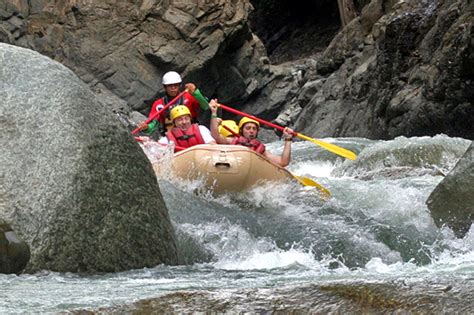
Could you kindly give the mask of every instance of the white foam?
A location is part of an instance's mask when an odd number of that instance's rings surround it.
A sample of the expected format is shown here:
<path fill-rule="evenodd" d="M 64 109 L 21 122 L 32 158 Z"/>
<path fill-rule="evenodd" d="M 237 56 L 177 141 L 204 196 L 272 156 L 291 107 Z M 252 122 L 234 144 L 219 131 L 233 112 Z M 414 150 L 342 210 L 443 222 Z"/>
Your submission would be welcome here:
<path fill-rule="evenodd" d="M 291 170 L 296 174 L 301 176 L 320 177 L 325 177 L 327 178 L 331 176 L 331 173 L 335 167 L 334 163 L 327 161 L 316 161 L 318 162 L 310 161 L 303 161 L 299 162 L 295 162 L 294 164 L 291 164 Z"/>
<path fill-rule="evenodd" d="M 411 262 L 398 262 L 390 264 L 383 262 L 382 258 L 378 257 L 374 257 L 366 263 L 365 267 L 366 271 L 370 273 L 389 274 L 396 274 L 402 269 L 413 269 L 417 267 Z"/>
<path fill-rule="evenodd" d="M 247 256 L 243 257 L 239 260 L 223 260 L 213 264 L 216 268 L 228 270 L 257 270 L 268 269 L 283 268 L 295 264 L 306 266 L 313 266 L 316 262 L 311 253 L 304 252 L 294 249 L 287 250 L 289 251 L 277 250 L 266 252 L 262 252 L 256 251 Z"/>

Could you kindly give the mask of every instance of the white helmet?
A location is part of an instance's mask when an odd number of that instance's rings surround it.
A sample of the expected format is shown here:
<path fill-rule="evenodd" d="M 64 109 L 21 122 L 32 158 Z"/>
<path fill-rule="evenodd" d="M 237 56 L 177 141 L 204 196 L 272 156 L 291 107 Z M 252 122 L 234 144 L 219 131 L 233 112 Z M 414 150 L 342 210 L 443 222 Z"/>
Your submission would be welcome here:
<path fill-rule="evenodd" d="M 170 71 L 166 73 L 165 73 L 162 78 L 162 84 L 165 85 L 180 83 L 182 82 L 181 76 L 176 72 L 174 71 Z"/>

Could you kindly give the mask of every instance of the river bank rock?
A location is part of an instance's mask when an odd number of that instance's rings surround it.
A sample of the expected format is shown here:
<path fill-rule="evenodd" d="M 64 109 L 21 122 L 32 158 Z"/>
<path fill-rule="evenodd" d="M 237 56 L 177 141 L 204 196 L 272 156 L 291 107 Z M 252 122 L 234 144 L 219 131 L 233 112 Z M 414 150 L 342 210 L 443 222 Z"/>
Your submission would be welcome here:
<path fill-rule="evenodd" d="M 469 1 L 455 0 L 437 2 L 427 1 L 401 1 L 393 5 L 386 1 L 373 0 L 368 6 L 373 8 L 365 10 L 339 33 L 317 61 L 316 72 L 308 71 L 303 81 L 319 83 L 319 87 L 309 101 L 298 102 L 302 111 L 295 120 L 288 120 L 287 124 L 293 123 L 296 130 L 301 130 L 306 134 L 320 136 L 356 136 L 374 139 L 391 139 L 401 135 L 414 136 L 444 134 L 474 139 L 474 107 L 472 101 L 474 97 L 472 38 L 474 24 L 473 3 Z M 305 94 L 308 88 L 314 89 L 314 85 L 306 83 L 297 94 Z"/>
<path fill-rule="evenodd" d="M 2 88 L 0 92 L 2 147 L 0 155 L 1 192 L 0 215 L 30 247 L 32 255 L 26 270 L 33 271 L 42 269 L 65 272 L 110 272 L 154 266 L 161 263 L 174 264 L 177 260 L 174 232 L 154 174 L 149 162 L 138 145 L 111 112 L 107 111 L 90 90 L 74 73 L 62 65 L 30 50 L 0 43 L 0 73 L 2 80 Z"/>
<path fill-rule="evenodd" d="M 430 195 L 426 203 L 430 211 L 436 225 L 440 227 L 445 224 L 452 229 L 457 237 L 462 238 L 469 230 L 474 220 L 474 146 L 472 143 L 466 152 L 453 169 L 438 185 Z"/>
<path fill-rule="evenodd" d="M 300 33 L 313 35 L 298 45 L 278 45 L 293 50 L 304 50 L 303 59 L 272 65 L 261 40 L 253 33 L 249 22 L 252 6 L 249 0 L 235 1 L 215 0 L 190 3 L 183 1 L 146 1 L 110 3 L 100 3 L 84 0 L 38 0 L 34 2 L 6 0 L 0 8 L 0 41 L 33 49 L 66 65 L 88 84 L 109 109 L 127 114 L 136 110 L 146 115 L 152 101 L 163 94 L 160 78 L 166 71 L 175 70 L 182 74 L 186 82 L 195 82 L 207 97 L 216 97 L 223 103 L 293 128 L 313 137 L 365 137 L 373 139 L 392 139 L 398 136 L 430 136 L 442 133 L 451 136 L 473 139 L 474 112 L 472 38 L 474 23 L 473 2 L 468 0 L 427 1 L 423 0 L 405 1 L 386 0 L 356 1 L 360 14 L 337 33 L 326 47 L 328 32 L 321 31 L 320 42 L 315 35 L 319 29 L 334 29 L 338 12 L 328 12 L 328 25 L 313 26 L 309 32 L 302 26 Z M 269 1 L 268 10 L 282 3 Z M 338 7 L 326 0 L 325 8 Z M 271 28 L 267 45 L 274 41 Z M 265 7 L 258 13 L 265 14 Z"/>
<path fill-rule="evenodd" d="M 28 245 L 24 241 L 20 240 L 16 234 L 8 224 L 4 220 L 0 219 L 0 273 L 20 273 L 26 266 L 30 258 L 30 251 Z"/>
<path fill-rule="evenodd" d="M 180 72 L 186 82 L 195 82 L 205 95 L 214 95 L 229 102 L 242 102 L 264 84 L 265 66 L 261 58 L 265 56 L 265 49 L 259 39 L 251 34 L 247 21 L 251 6 L 247 0 L 241 1 L 216 0 L 195 2 L 177 1 L 142 1 L 96 2 L 85 0 L 68 0 L 64 1 L 38 0 L 34 2 L 6 0 L 0 14 L 0 38 L 8 43 L 32 49 L 60 62 L 71 69 L 96 92 L 112 110 L 123 110 L 124 104 L 132 109 L 146 111 L 158 94 L 162 93 L 161 77 L 166 72 L 172 70 Z"/>
<path fill-rule="evenodd" d="M 471 142 L 471 141 L 459 138 L 452 138 L 445 135 L 438 135 L 434 137 L 424 137 L 414 138 L 398 137 L 392 140 L 385 141 L 381 141 L 362 150 L 358 155 L 358 159 L 350 163 L 344 163 L 333 170 L 331 175 L 340 176 L 353 176 L 360 179 L 369 180 L 376 178 L 381 178 L 394 179 L 427 174 L 434 176 L 444 176 L 453 168 L 452 161 L 458 161 L 465 153 Z"/>
<path fill-rule="evenodd" d="M 175 292 L 158 297 L 145 299 L 137 301 L 132 304 L 94 309 L 89 313 L 110 314 L 134 314 L 205 313 L 260 313 L 313 314 L 342 313 L 340 314 L 378 313 L 469 313 L 472 306 L 470 301 L 472 285 L 467 279 L 460 282 L 451 281 L 442 283 L 424 282 L 408 285 L 395 283 L 365 282 L 355 280 L 351 282 L 339 280 L 322 284 L 307 284 L 288 286 L 271 287 L 263 289 L 254 288 L 242 289 L 227 289 L 200 291 L 191 290 Z M 87 310 L 77 310 L 79 314 L 87 313 Z"/>

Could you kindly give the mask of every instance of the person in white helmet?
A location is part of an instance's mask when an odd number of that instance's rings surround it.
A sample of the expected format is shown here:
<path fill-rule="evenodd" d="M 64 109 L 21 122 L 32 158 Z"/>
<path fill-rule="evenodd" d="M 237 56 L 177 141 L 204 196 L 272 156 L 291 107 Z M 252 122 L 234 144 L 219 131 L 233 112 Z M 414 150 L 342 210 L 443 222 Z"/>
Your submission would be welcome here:
<path fill-rule="evenodd" d="M 184 105 L 190 109 L 192 122 L 197 122 L 198 115 L 200 110 L 207 110 L 209 107 L 207 100 L 196 87 L 194 83 L 187 83 L 184 87 L 188 90 L 165 111 L 165 115 L 161 115 L 147 124 L 143 122 L 138 125 L 138 126 L 143 133 L 147 135 L 153 133 L 157 128 L 161 127 L 161 133 L 166 132 L 166 127 L 172 125 L 172 123 L 169 119 L 169 114 L 172 108 L 178 105 Z M 165 96 L 156 100 L 152 105 L 149 117 L 153 116 L 180 93 L 182 82 L 181 76 L 176 71 L 169 71 L 164 74 L 162 78 L 162 82 L 165 92 Z"/>

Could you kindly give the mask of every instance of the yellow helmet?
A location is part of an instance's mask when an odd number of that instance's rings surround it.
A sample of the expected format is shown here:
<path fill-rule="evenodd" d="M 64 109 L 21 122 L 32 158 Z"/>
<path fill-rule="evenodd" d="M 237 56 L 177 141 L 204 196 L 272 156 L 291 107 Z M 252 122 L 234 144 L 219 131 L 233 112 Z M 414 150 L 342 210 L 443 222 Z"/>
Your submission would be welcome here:
<path fill-rule="evenodd" d="M 178 105 L 171 110 L 170 115 L 170 119 L 173 121 L 177 118 L 184 115 L 190 115 L 191 117 L 191 113 L 187 106 L 183 105 Z"/>
<path fill-rule="evenodd" d="M 218 128 L 218 131 L 222 136 L 227 137 L 233 136 L 235 135 L 225 128 L 224 127 L 224 126 L 228 128 L 234 132 L 235 134 L 239 134 L 239 128 L 234 120 L 224 120 Z"/>
<path fill-rule="evenodd" d="M 245 124 L 251 122 L 251 123 L 255 123 L 259 129 L 260 127 L 260 126 L 259 122 L 253 119 L 247 117 L 243 117 L 240 121 L 238 126 L 240 130 L 241 129 L 242 129 Z"/>

